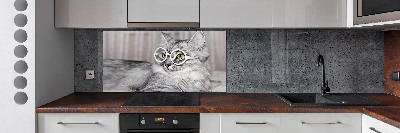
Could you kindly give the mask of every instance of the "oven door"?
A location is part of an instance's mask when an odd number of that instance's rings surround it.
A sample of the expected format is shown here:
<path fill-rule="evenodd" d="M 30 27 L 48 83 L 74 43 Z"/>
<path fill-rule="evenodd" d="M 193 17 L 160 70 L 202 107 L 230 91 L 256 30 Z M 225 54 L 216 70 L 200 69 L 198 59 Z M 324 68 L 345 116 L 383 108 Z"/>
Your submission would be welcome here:
<path fill-rule="evenodd" d="M 195 129 L 179 130 L 168 130 L 164 129 L 166 130 L 127 130 L 127 132 L 125 133 L 199 133 L 199 129 Z"/>

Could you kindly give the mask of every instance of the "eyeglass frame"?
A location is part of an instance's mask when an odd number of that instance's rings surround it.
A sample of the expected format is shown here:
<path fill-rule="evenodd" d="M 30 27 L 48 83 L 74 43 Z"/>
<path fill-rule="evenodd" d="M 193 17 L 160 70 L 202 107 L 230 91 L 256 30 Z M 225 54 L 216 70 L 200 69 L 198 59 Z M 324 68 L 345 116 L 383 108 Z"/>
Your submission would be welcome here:
<path fill-rule="evenodd" d="M 172 53 L 170 53 L 165 49 L 161 47 L 158 47 L 154 52 L 154 58 L 156 62 L 161 63 L 166 61 L 168 57 L 169 57 L 172 63 L 176 65 L 180 65 L 184 64 L 187 60 L 196 59 L 198 59 L 198 57 L 192 57 L 187 55 L 185 51 L 184 53 L 184 51 L 180 49 L 176 49 L 170 52 Z M 177 51 L 181 51 L 184 54 L 185 58 L 183 62 L 181 63 L 175 63 L 174 60 L 176 58 L 171 58 L 172 54 L 173 53 Z M 160 53 L 156 53 L 158 52 L 156 51 L 160 49 L 162 49 L 164 52 L 165 50 L 166 58 L 161 61 L 158 61 L 157 57 L 156 56 Z"/>

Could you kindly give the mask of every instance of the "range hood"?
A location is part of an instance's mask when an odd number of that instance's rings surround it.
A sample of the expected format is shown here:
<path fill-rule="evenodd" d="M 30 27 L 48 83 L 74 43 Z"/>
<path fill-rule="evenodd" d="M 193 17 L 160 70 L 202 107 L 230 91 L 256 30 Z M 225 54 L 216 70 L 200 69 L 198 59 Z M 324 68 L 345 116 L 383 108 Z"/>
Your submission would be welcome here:
<path fill-rule="evenodd" d="M 200 10 L 199 5 L 199 0 L 128 0 L 128 27 L 133 28 L 131 27 L 138 28 L 163 28 L 167 27 L 172 28 L 200 28 L 199 18 L 199 14 Z"/>

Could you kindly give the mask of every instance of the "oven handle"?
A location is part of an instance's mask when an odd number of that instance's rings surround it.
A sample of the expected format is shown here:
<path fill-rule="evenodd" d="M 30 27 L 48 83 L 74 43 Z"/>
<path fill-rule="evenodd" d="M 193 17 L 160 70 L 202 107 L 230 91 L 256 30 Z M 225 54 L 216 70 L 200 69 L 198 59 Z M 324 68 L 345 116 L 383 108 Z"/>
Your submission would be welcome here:
<path fill-rule="evenodd" d="M 198 130 L 197 129 L 193 130 L 195 129 L 191 129 L 187 130 L 127 130 L 127 132 L 125 133 L 161 133 L 165 132 L 169 133 L 172 132 L 187 133 L 198 133 Z"/>

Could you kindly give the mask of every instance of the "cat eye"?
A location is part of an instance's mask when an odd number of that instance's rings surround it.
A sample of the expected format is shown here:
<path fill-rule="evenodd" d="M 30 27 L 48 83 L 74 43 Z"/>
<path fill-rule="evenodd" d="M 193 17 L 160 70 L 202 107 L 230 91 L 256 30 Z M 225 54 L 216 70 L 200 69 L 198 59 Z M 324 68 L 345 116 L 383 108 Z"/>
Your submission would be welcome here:
<path fill-rule="evenodd" d="M 164 53 L 162 53 L 162 57 L 165 59 L 166 58 L 166 54 Z"/>
<path fill-rule="evenodd" d="M 185 57 L 184 54 L 178 54 L 177 57 L 179 59 L 183 59 Z"/>
<path fill-rule="evenodd" d="M 167 52 L 164 48 L 160 47 L 155 50 L 154 55 L 155 60 L 159 63 L 164 62 L 169 58 L 170 58 L 171 62 L 175 64 L 176 65 L 181 65 L 187 61 L 188 60 L 192 59 L 196 59 L 198 58 L 193 58 L 189 56 L 182 50 L 178 49 L 174 50 L 170 53 Z"/>

